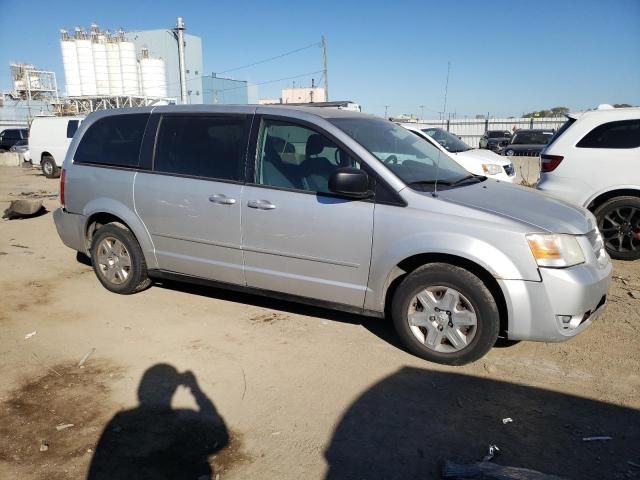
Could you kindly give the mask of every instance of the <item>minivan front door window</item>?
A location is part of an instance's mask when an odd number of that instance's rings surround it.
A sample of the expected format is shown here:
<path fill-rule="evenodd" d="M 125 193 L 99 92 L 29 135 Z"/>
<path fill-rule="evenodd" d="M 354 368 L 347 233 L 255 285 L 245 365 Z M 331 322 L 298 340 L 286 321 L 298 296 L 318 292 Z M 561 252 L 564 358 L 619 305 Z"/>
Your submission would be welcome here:
<path fill-rule="evenodd" d="M 330 193 L 328 186 L 329 177 L 336 169 L 344 167 L 358 167 L 358 163 L 326 137 L 304 126 L 273 120 L 265 120 L 262 124 L 256 168 L 256 180 L 258 184 L 307 191 L 317 193 Z"/>

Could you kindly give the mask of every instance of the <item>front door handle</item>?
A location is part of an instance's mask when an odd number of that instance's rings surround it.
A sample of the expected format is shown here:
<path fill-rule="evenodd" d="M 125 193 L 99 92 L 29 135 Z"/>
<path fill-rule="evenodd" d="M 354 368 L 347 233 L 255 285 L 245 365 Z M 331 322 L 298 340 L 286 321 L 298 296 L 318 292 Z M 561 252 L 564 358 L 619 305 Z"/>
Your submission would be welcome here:
<path fill-rule="evenodd" d="M 232 205 L 236 203 L 236 199 L 227 196 L 223 194 L 214 194 L 210 196 L 209 197 L 209 201 L 213 203 L 221 204 L 226 205 Z"/>
<path fill-rule="evenodd" d="M 264 210 L 272 210 L 276 208 L 276 206 L 267 200 L 249 200 L 247 204 L 248 208 L 254 208 Z"/>

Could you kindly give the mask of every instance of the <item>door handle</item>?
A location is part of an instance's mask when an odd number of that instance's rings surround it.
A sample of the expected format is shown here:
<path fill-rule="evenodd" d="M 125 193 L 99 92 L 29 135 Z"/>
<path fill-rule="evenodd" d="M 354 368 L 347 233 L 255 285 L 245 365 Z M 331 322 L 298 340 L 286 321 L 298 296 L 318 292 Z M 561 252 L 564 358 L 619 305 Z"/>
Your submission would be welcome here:
<path fill-rule="evenodd" d="M 223 194 L 214 194 L 210 196 L 209 197 L 209 201 L 213 203 L 221 204 L 226 205 L 232 205 L 236 203 L 236 199 L 227 196 Z"/>
<path fill-rule="evenodd" d="M 276 208 L 276 206 L 267 200 L 249 200 L 247 204 L 248 208 L 254 208 L 264 210 L 272 210 Z"/>

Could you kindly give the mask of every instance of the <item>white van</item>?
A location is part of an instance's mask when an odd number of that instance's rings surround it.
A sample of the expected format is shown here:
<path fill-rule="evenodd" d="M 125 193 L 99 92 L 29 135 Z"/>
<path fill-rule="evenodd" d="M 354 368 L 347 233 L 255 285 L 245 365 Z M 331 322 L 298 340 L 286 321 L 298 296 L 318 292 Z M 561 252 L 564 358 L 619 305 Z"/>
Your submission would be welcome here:
<path fill-rule="evenodd" d="M 55 178 L 59 177 L 61 167 L 72 139 L 84 117 L 79 116 L 69 117 L 43 116 L 36 116 L 31 124 L 29 138 L 29 146 L 32 162 L 40 164 L 44 175 L 48 178 Z"/>

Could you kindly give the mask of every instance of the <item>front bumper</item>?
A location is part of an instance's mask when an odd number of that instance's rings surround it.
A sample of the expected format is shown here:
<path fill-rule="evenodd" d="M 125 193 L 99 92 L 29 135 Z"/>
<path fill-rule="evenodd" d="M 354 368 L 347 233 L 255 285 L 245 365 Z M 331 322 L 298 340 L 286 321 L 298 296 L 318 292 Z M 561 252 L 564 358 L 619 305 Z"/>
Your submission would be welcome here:
<path fill-rule="evenodd" d="M 550 342 L 566 341 L 582 332 L 604 311 L 612 274 L 612 263 L 608 261 L 603 265 L 584 264 L 563 269 L 540 268 L 541 282 L 535 282 L 516 280 L 498 280 L 505 294 L 509 319 L 507 337 L 514 340 L 526 340 Z"/>
<path fill-rule="evenodd" d="M 65 245 L 71 249 L 87 254 L 84 229 L 86 221 L 86 217 L 82 215 L 72 214 L 66 211 L 61 208 L 57 208 L 53 214 L 54 221 L 58 234 Z"/>

